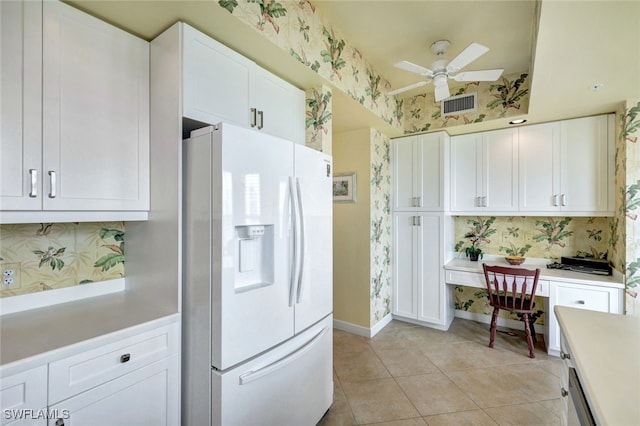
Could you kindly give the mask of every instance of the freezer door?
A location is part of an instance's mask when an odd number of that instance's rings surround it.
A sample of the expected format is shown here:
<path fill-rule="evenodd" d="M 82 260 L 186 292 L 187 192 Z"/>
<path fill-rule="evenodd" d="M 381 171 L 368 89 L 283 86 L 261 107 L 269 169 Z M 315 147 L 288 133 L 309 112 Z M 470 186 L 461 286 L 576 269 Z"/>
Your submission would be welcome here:
<path fill-rule="evenodd" d="M 213 426 L 278 425 L 315 425 L 329 408 L 333 399 L 332 349 L 332 316 L 328 316 L 320 323 L 282 345 L 247 363 L 223 373 L 214 372 L 212 376 L 212 392 L 213 400 L 211 416 Z"/>
<path fill-rule="evenodd" d="M 333 281 L 332 246 L 332 164 L 331 157 L 325 154 L 301 145 L 295 145 L 295 182 L 299 216 L 298 225 L 298 261 L 295 278 L 295 332 L 299 333 L 332 312 L 333 299 L 332 292 Z"/>
<path fill-rule="evenodd" d="M 185 322 L 192 325 L 187 327 L 187 350 L 199 350 L 201 341 L 208 341 L 209 331 L 202 333 L 209 325 L 204 313 L 210 314 L 210 337 L 211 365 L 220 370 L 226 369 L 275 346 L 294 335 L 293 307 L 290 302 L 292 253 L 291 198 L 290 178 L 293 174 L 293 144 L 288 141 L 224 123 L 209 135 L 195 136 L 185 142 L 185 214 L 184 221 L 186 229 L 185 260 Z"/>

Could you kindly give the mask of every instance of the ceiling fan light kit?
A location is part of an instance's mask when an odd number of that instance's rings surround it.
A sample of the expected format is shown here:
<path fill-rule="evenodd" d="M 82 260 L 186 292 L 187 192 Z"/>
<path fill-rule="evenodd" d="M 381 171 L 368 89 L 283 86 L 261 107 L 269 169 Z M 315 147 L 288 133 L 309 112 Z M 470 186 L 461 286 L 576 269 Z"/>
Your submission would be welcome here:
<path fill-rule="evenodd" d="M 502 75 L 503 69 L 499 69 L 470 71 L 458 73 L 458 71 L 481 56 L 490 49 L 477 43 L 472 43 L 449 62 L 445 59 L 441 59 L 445 54 L 450 44 L 449 40 L 439 40 L 431 44 L 430 50 L 439 58 L 431 65 L 432 69 L 425 68 L 407 61 L 401 61 L 393 65 L 400 69 L 418 74 L 428 79 L 426 82 L 417 83 L 388 92 L 392 95 L 398 94 L 422 86 L 433 81 L 435 88 L 435 101 L 438 102 L 451 96 L 448 85 L 448 79 L 453 79 L 456 81 L 495 81 Z"/>

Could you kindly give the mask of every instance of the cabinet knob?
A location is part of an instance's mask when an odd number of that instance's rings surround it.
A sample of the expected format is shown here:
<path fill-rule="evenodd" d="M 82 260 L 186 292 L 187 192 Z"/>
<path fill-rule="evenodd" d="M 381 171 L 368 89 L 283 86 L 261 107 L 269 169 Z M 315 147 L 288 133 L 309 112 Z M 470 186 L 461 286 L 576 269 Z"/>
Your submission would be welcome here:
<path fill-rule="evenodd" d="M 571 358 L 570 354 L 566 353 L 565 353 L 561 351 L 560 357 L 562 358 L 560 359 L 566 360 L 571 359 Z"/>
<path fill-rule="evenodd" d="M 561 389 L 561 396 L 563 397 L 567 397 L 569 394 L 567 390 L 563 387 Z"/>
<path fill-rule="evenodd" d="M 121 363 L 125 363 L 129 361 L 131 357 L 129 353 L 121 355 L 120 360 Z"/>

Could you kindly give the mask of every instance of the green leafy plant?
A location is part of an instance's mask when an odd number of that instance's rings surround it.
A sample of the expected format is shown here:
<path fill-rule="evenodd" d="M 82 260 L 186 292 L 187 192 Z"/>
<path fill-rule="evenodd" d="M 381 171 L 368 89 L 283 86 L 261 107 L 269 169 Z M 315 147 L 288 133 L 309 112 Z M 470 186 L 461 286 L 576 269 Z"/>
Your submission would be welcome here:
<path fill-rule="evenodd" d="M 124 231 L 113 229 L 102 228 L 99 232 L 100 238 L 105 239 L 112 238 L 119 243 L 118 245 L 112 244 L 106 244 L 102 245 L 112 251 L 110 253 L 101 257 L 94 263 L 94 267 L 100 267 L 103 272 L 104 272 L 120 263 L 124 264 L 125 260 L 124 251 Z"/>
<path fill-rule="evenodd" d="M 507 255 L 512 256 L 520 256 L 524 257 L 527 252 L 532 246 L 529 244 L 527 244 L 523 247 L 517 247 L 512 243 L 510 241 L 510 247 L 502 247 L 504 246 L 499 247 L 499 251 L 504 251 Z"/>
<path fill-rule="evenodd" d="M 481 218 L 474 219 L 470 219 L 466 222 L 471 226 L 469 231 L 464 236 L 468 241 L 468 245 L 464 250 L 465 254 L 472 259 L 476 257 L 481 259 L 484 253 L 480 246 L 481 243 L 490 243 L 489 236 L 493 235 L 497 230 L 490 227 L 496 219 L 495 217 L 491 217 L 485 220 Z M 458 252 L 465 243 L 460 241 L 455 247 Z"/>
<path fill-rule="evenodd" d="M 40 259 L 39 265 L 37 266 L 41 267 L 48 263 L 52 270 L 61 270 L 64 266 L 64 261 L 59 257 L 62 257 L 66 249 L 67 248 L 63 247 L 56 249 L 50 245 L 46 251 L 38 250 L 33 250 L 33 253 L 37 255 Z"/>

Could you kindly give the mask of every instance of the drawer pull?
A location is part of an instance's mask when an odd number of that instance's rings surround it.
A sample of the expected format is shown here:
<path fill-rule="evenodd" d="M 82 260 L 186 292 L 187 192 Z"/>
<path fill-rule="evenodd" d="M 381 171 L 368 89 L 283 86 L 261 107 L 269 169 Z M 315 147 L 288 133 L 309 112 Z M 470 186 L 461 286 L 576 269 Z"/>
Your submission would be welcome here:
<path fill-rule="evenodd" d="M 65 424 L 64 419 L 60 418 L 57 418 L 55 422 L 55 426 L 64 426 Z"/>
<path fill-rule="evenodd" d="M 571 358 L 570 354 L 566 353 L 565 353 L 561 351 L 560 357 L 564 360 L 571 359 Z"/>
<path fill-rule="evenodd" d="M 577 303 L 575 304 L 584 305 L 585 305 L 585 301 L 583 300 L 579 300 L 575 302 Z"/>
<path fill-rule="evenodd" d="M 561 393 L 562 397 L 567 397 L 569 395 L 568 391 L 564 389 L 564 387 L 561 388 Z"/>
<path fill-rule="evenodd" d="M 120 360 L 121 363 L 125 363 L 129 361 L 131 356 L 130 355 L 128 352 L 127 354 L 125 354 L 121 355 Z"/>

